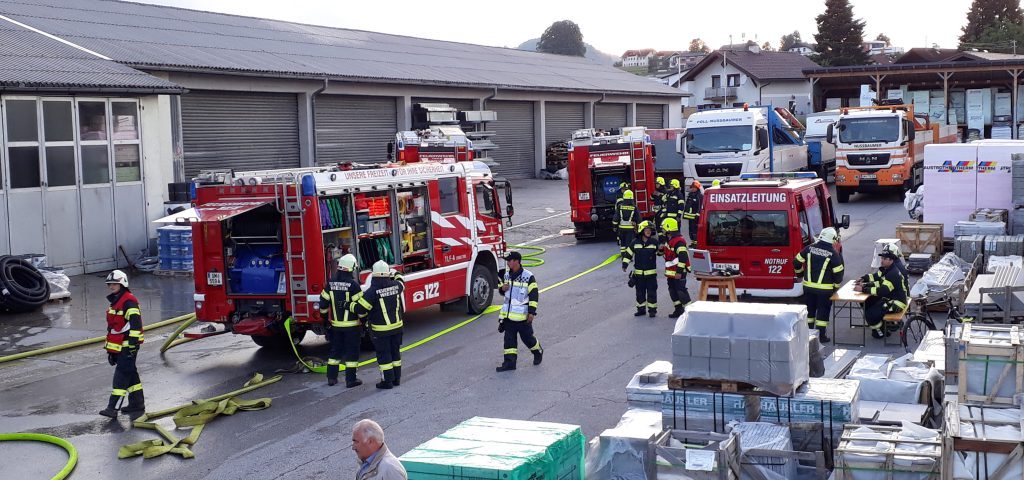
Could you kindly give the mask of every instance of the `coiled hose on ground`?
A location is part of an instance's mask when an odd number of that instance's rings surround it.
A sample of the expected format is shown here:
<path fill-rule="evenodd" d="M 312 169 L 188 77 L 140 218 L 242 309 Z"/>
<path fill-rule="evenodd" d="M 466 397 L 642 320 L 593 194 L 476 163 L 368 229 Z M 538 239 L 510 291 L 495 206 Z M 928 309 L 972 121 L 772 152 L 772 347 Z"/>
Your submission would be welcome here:
<path fill-rule="evenodd" d="M 0 256 L 0 311 L 15 313 L 21 313 L 33 311 L 39 308 L 50 298 L 50 285 L 40 271 L 28 261 L 18 257 L 9 255 Z"/>

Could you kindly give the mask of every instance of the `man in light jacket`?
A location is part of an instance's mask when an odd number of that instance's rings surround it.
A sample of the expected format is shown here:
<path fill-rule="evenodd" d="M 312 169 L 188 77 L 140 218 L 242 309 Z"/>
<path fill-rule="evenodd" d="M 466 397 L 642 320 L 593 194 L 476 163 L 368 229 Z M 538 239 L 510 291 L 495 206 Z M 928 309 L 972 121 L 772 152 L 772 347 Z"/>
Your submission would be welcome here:
<path fill-rule="evenodd" d="M 356 453 L 361 465 L 355 480 L 407 480 L 407 473 L 400 461 L 390 452 L 384 443 L 384 434 L 381 426 L 372 420 L 366 419 L 358 421 L 353 427 L 352 436 L 352 448 Z"/>

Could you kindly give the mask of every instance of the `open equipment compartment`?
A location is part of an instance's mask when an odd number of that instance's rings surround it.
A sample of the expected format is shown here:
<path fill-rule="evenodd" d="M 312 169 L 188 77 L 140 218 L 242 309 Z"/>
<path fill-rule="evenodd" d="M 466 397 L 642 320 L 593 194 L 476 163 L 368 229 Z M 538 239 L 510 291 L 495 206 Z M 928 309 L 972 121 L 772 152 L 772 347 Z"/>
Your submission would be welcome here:
<path fill-rule="evenodd" d="M 408 273 L 428 269 L 434 266 L 432 255 L 431 221 L 429 213 L 430 207 L 428 190 L 425 183 L 420 183 L 412 187 L 399 188 L 396 193 L 398 217 L 398 227 L 397 235 L 399 239 L 402 269 L 403 273 Z"/>

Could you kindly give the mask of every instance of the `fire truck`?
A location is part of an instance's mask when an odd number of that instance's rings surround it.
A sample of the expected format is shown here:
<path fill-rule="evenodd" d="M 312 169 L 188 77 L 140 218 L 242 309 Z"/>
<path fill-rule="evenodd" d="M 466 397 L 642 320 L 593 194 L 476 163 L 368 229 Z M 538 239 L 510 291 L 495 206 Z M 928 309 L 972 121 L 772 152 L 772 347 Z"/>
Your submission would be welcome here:
<path fill-rule="evenodd" d="M 836 122 L 828 128 L 826 136 L 828 142 L 836 144 L 836 195 L 839 203 L 847 203 L 853 193 L 886 190 L 912 191 L 923 183 L 924 146 L 933 143 L 953 143 L 956 137 L 956 126 L 932 124 L 926 115 L 915 116 L 913 105 L 900 104 L 843 108 Z"/>
<path fill-rule="evenodd" d="M 576 130 L 570 140 L 568 166 L 571 215 L 577 240 L 595 238 L 600 234 L 613 232 L 612 217 L 621 182 L 627 182 L 634 193 L 638 212 L 643 219 L 653 218 L 651 197 L 655 189 L 654 164 L 654 148 L 644 127 L 627 127 L 618 135 L 604 134 L 594 129 Z"/>
<path fill-rule="evenodd" d="M 812 172 L 791 172 L 787 173 L 742 174 L 740 180 L 727 181 L 705 190 L 704 204 L 699 223 L 698 243 L 709 252 L 715 269 L 738 271 L 743 275 L 736 280 L 737 292 L 758 297 L 792 298 L 802 295 L 801 279 L 796 279 L 792 260 L 807 245 L 813 242 L 824 227 L 849 228 L 849 215 L 836 216 L 827 184 Z"/>
<path fill-rule="evenodd" d="M 511 188 L 507 181 L 495 179 L 488 166 L 473 159 L 472 145 L 455 131 L 446 127 L 414 132 L 399 132 L 389 150 L 396 162 L 375 165 L 343 164 L 322 167 L 250 172 L 205 172 L 194 184 L 193 236 L 195 267 L 195 308 L 198 320 L 223 324 L 225 331 L 248 335 L 260 346 L 289 345 L 282 323 L 291 317 L 293 340 L 297 344 L 308 331 L 323 333 L 323 322 L 316 307 L 319 295 L 342 255 L 353 254 L 358 259 L 360 281 L 367 283 L 372 264 L 383 259 L 404 277 L 406 310 L 412 311 L 435 305 L 452 308 L 464 304 L 470 312 L 480 313 L 492 303 L 499 265 L 506 248 L 502 221 L 512 217 Z M 503 211 L 498 191 L 505 190 L 505 207 Z"/>

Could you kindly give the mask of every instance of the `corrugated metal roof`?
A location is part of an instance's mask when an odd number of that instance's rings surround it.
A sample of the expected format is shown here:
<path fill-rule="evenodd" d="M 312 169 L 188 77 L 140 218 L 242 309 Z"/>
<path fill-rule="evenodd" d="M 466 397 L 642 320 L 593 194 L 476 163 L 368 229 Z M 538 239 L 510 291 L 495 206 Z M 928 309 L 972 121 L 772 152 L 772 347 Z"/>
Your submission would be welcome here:
<path fill-rule="evenodd" d="M 0 0 L 0 13 L 131 66 L 140 68 L 229 71 L 273 75 L 499 87 L 535 90 L 557 90 L 680 96 L 678 91 L 629 73 L 582 58 L 368 32 L 109 0 Z"/>
<path fill-rule="evenodd" d="M 106 60 L 0 18 L 0 91 L 59 90 L 112 90 L 129 92 L 150 91 L 182 91 L 177 85 L 110 60 Z"/>

